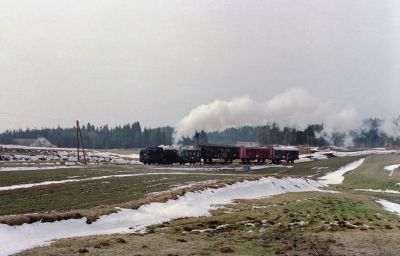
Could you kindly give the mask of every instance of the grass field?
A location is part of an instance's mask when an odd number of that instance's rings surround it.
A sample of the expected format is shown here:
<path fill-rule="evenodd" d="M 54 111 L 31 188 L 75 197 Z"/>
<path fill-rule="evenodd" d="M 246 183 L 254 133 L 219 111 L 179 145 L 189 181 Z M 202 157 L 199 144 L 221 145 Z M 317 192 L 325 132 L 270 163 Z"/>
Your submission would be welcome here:
<path fill-rule="evenodd" d="M 384 170 L 384 167 L 389 165 L 400 164 L 400 156 L 394 155 L 387 155 L 383 156 L 371 156 L 366 159 L 364 163 L 357 171 L 348 173 L 342 187 L 351 188 L 357 188 L 380 189 L 396 189 L 396 184 L 400 182 L 400 172 L 394 171 L 392 176 L 389 176 L 390 172 Z"/>
<path fill-rule="evenodd" d="M 80 209 L 88 209 L 100 206 L 116 205 L 141 198 L 149 193 L 168 190 L 173 187 L 190 183 L 211 180 L 217 180 L 234 178 L 251 177 L 262 175 L 296 176 L 321 175 L 327 172 L 335 170 L 345 164 L 359 158 L 334 158 L 322 161 L 317 161 L 297 164 L 291 168 L 283 167 L 262 169 L 253 171 L 229 170 L 214 171 L 200 174 L 195 174 L 202 171 L 178 171 L 188 173 L 188 175 L 173 175 L 174 171 L 158 169 L 146 166 L 135 166 L 131 167 L 121 166 L 94 167 L 69 169 L 5 172 L 0 172 L 0 185 L 5 186 L 20 184 L 65 180 L 69 178 L 80 179 L 102 176 L 126 174 L 166 172 L 171 173 L 170 175 L 161 174 L 157 175 L 117 178 L 76 182 L 34 187 L 27 189 L 23 189 L 0 191 L 0 215 L 35 213 L 44 213 L 66 211 Z M 322 166 L 327 168 L 320 171 L 317 168 Z"/>
<path fill-rule="evenodd" d="M 147 235 L 137 235 L 133 234 L 85 237 L 59 240 L 47 247 L 31 249 L 20 255 L 69 255 L 86 253 L 90 255 L 247 255 L 275 255 L 398 255 L 400 251 L 400 220 L 399 216 L 387 212 L 374 201 L 379 198 L 383 198 L 400 203 L 400 195 L 394 194 L 355 191 L 356 188 L 390 189 L 400 190 L 394 185 L 400 181 L 400 175 L 395 171 L 391 177 L 387 171 L 383 170 L 384 166 L 400 163 L 400 157 L 393 155 L 385 156 L 369 156 L 359 168 L 346 174 L 344 184 L 330 187 L 341 193 L 321 193 L 313 192 L 285 194 L 269 198 L 253 200 L 241 200 L 213 211 L 211 217 L 189 218 L 180 219 L 149 227 Z M 343 157 L 296 164 L 289 166 L 275 167 L 249 171 L 240 170 L 228 170 L 210 171 L 205 175 L 192 170 L 188 175 L 175 174 L 169 175 L 163 174 L 109 179 L 98 181 L 87 181 L 0 192 L 1 215 L 40 212 L 45 213 L 45 221 L 86 216 L 93 222 L 100 215 L 114 211 L 114 206 L 136 208 L 140 205 L 154 201 L 162 202 L 181 194 L 188 190 L 182 190 L 176 193 L 167 192 L 149 197 L 149 193 L 164 191 L 178 185 L 212 180 L 220 184 L 269 175 L 317 178 L 324 175 L 360 158 L 361 157 Z M 12 184 L 37 182 L 50 179 L 61 180 L 69 176 L 91 177 L 124 173 L 165 172 L 165 170 L 139 166 L 130 168 L 116 167 L 58 170 L 54 171 L 38 171 L 23 177 L 16 173 L 0 174 L 0 180 Z M 39 218 L 25 218 L 20 216 L 13 224 L 37 221 Z M 204 189 L 211 184 L 204 184 L 193 188 L 193 191 Z M 177 172 L 169 169 L 169 173 Z"/>
<path fill-rule="evenodd" d="M 355 255 L 364 255 L 368 253 L 372 255 L 398 255 L 400 248 L 396 240 L 400 237 L 400 219 L 397 215 L 388 214 L 371 201 L 362 196 L 326 193 L 298 193 L 277 196 L 272 198 L 257 200 L 240 200 L 236 204 L 228 205 L 221 209 L 213 211 L 213 216 L 209 217 L 179 219 L 168 223 L 149 227 L 147 235 L 123 235 L 99 236 L 59 240 L 49 247 L 32 249 L 20 255 L 66 255 L 77 254 L 85 252 L 91 255 L 221 255 L 225 254 L 244 255 L 339 255 L 356 251 Z M 365 239 L 373 239 L 375 246 L 364 245 Z M 379 242 L 383 245 L 378 247 Z"/>
<path fill-rule="evenodd" d="M 340 189 L 347 193 L 354 193 L 366 195 L 372 198 L 382 198 L 393 202 L 400 203 L 400 194 L 371 192 L 365 191 L 356 191 L 353 189 L 376 189 L 400 191 L 400 188 L 395 185 L 400 182 L 400 176 L 399 169 L 395 170 L 390 177 L 390 172 L 384 170 L 384 167 L 389 165 L 400 164 L 400 156 L 396 155 L 382 155 L 380 156 L 369 156 L 365 161 L 363 165 L 355 171 L 347 174 L 343 184 L 337 189 Z"/>
<path fill-rule="evenodd" d="M 86 178 L 109 175 L 125 173 L 134 173 L 143 172 L 145 169 L 139 166 L 134 168 L 130 167 L 126 167 L 122 168 L 117 166 L 97 166 L 92 167 L 88 166 L 90 167 L 64 169 L 44 170 L 20 171 L 0 172 L 0 186 L 7 186 L 20 184 L 35 183 L 49 181 L 65 180 L 72 177 L 81 179 Z"/>
<path fill-rule="evenodd" d="M 24 189 L 4 191 L 0 191 L 0 215 L 31 214 L 32 216 L 23 215 L 22 217 L 15 216 L 9 217 L 0 217 L 0 222 L 19 224 L 26 222 L 32 222 L 40 220 L 41 216 L 36 213 L 45 214 L 43 218 L 49 221 L 85 216 L 94 219 L 103 214 L 107 214 L 115 211 L 115 207 L 119 206 L 126 207 L 135 207 L 137 201 L 142 200 L 151 193 L 165 191 L 172 188 L 190 183 L 215 180 L 240 179 L 240 176 L 200 175 L 196 174 L 180 175 L 174 175 L 156 174 L 158 175 L 117 178 L 113 178 L 102 181 L 87 181 L 36 187 Z"/>

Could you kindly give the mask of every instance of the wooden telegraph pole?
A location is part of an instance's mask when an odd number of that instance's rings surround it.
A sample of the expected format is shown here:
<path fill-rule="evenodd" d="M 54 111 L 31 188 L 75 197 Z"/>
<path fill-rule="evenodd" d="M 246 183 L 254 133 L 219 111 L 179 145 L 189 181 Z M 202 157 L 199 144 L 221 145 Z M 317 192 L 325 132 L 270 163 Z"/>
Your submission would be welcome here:
<path fill-rule="evenodd" d="M 80 127 L 79 122 L 77 119 L 76 124 L 76 131 L 77 149 L 77 156 L 79 163 L 80 161 L 80 148 L 82 149 L 82 153 L 85 166 L 87 163 L 86 154 L 84 148 L 82 136 Z"/>

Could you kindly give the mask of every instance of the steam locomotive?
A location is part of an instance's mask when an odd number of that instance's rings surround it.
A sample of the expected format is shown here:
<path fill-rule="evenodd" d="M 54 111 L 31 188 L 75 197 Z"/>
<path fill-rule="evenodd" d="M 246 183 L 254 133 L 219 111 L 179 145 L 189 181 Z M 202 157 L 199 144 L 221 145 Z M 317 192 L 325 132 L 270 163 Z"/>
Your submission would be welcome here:
<path fill-rule="evenodd" d="M 151 148 L 147 148 L 140 151 L 140 161 L 145 164 L 171 164 L 176 163 L 178 159 L 177 150 L 164 149 L 161 147 L 149 147 Z"/>
<path fill-rule="evenodd" d="M 281 163 L 282 161 L 293 162 L 299 158 L 299 151 L 296 147 L 288 146 L 255 147 L 244 147 L 221 145 L 205 144 L 203 145 L 199 145 L 197 149 L 184 149 L 179 151 L 172 149 L 164 149 L 161 147 L 153 147 L 144 149 L 140 151 L 140 161 L 145 164 L 173 164 L 175 163 L 184 164 L 188 163 L 193 164 L 204 162 L 210 164 L 216 161 L 221 161 L 226 164 L 231 163 L 235 160 L 240 160 L 243 164 L 252 162 L 263 163 L 270 159 L 274 163 Z"/>

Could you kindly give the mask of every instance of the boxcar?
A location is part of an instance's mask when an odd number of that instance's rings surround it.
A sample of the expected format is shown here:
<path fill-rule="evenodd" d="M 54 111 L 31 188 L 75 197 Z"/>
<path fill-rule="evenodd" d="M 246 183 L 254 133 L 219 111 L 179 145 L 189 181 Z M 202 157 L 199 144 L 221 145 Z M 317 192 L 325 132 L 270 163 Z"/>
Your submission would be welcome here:
<path fill-rule="evenodd" d="M 200 163 L 201 161 L 201 151 L 198 149 L 185 149 L 181 151 L 180 151 L 178 155 L 178 160 L 180 164 L 184 164 L 188 163 L 191 164 Z"/>
<path fill-rule="evenodd" d="M 220 159 L 224 160 L 225 163 L 232 163 L 234 159 L 239 159 L 240 152 L 240 148 L 235 146 L 215 145 L 211 145 L 207 144 L 209 145 L 201 145 L 199 146 L 201 153 L 201 157 L 204 161 L 204 163 L 212 163 L 213 159 Z"/>
<path fill-rule="evenodd" d="M 241 147 L 240 150 L 240 158 L 243 164 L 244 163 L 250 163 L 250 161 L 255 161 L 255 160 L 259 163 L 265 163 L 266 159 L 269 159 L 270 153 L 270 152 L 269 148 L 251 147 Z"/>
<path fill-rule="evenodd" d="M 270 159 L 271 159 L 273 163 L 279 163 L 282 161 L 291 162 L 295 162 L 293 161 L 299 159 L 299 149 L 295 147 L 289 146 L 272 146 L 270 149 Z"/>

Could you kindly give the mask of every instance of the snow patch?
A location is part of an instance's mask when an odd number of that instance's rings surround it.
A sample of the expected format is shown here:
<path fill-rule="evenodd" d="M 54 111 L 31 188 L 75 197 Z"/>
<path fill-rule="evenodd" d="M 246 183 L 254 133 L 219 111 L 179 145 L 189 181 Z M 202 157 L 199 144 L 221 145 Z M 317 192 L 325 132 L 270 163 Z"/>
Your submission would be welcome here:
<path fill-rule="evenodd" d="M 69 162 L 69 164 L 73 163 L 78 161 L 77 157 L 77 153 L 75 149 L 69 148 L 60 148 L 38 147 L 34 147 L 11 145 L 0 145 L 0 151 L 3 151 L 0 155 L 0 159 L 9 162 L 41 162 L 48 161 L 52 162 L 57 161 Z M 106 152 L 102 152 L 96 151 L 86 150 L 86 155 L 88 163 L 102 163 L 125 164 L 143 164 L 137 161 L 138 157 L 138 154 L 123 155 Z"/>
<path fill-rule="evenodd" d="M 380 189 L 355 189 L 353 190 L 360 191 L 372 192 L 381 193 L 389 193 L 400 194 L 400 191 L 392 190 L 387 190 L 389 189 L 384 190 Z"/>
<path fill-rule="evenodd" d="M 389 176 L 392 176 L 394 172 L 394 170 L 400 167 L 400 164 L 395 164 L 397 165 L 393 165 L 385 166 L 384 169 L 385 170 L 390 172 Z"/>
<path fill-rule="evenodd" d="M 246 181 L 217 189 L 209 189 L 199 192 L 189 192 L 175 200 L 170 200 L 164 203 L 153 203 L 142 206 L 136 210 L 126 209 L 120 209 L 118 213 L 103 216 L 98 220 L 91 224 L 86 224 L 86 218 L 58 221 L 51 223 L 36 222 L 31 224 L 24 224 L 20 226 L 9 226 L 4 224 L 0 224 L 0 254 L 3 255 L 13 254 L 32 247 L 46 245 L 55 239 L 82 236 L 107 234 L 122 233 L 127 233 L 147 225 L 158 224 L 178 218 L 191 217 L 210 216 L 210 210 L 220 207 L 226 204 L 232 203 L 233 199 L 246 199 L 259 198 L 281 194 L 289 192 L 324 191 L 320 189 L 321 184 L 316 181 L 297 178 L 290 178 L 278 179 L 273 177 L 269 177 L 254 181 Z"/>
<path fill-rule="evenodd" d="M 12 190 L 21 189 L 32 188 L 32 187 L 52 185 L 56 184 L 60 184 L 76 182 L 91 181 L 108 179 L 115 178 L 120 178 L 140 176 L 161 175 L 193 175 L 192 173 L 176 172 L 157 172 L 155 173 L 145 173 L 125 174 L 113 175 L 93 177 L 90 178 L 78 179 L 67 177 L 68 179 L 64 180 L 54 181 L 47 181 L 36 183 L 20 184 L 16 185 L 6 186 L 0 187 L 0 191 Z M 225 176 L 232 176 L 232 174 L 214 174 L 212 175 Z M 196 173 L 196 175 L 210 175 L 207 173 Z"/>
<path fill-rule="evenodd" d="M 45 166 L 47 167 L 39 166 L 33 166 L 29 167 L 28 166 L 24 167 L 0 167 L 0 172 L 4 172 L 19 171 L 23 171 L 42 170 L 55 170 L 60 169 L 79 168 L 83 168 L 81 167 L 63 166 Z"/>
<path fill-rule="evenodd" d="M 362 165 L 365 160 L 365 158 L 363 158 L 348 164 L 340 168 L 336 171 L 329 173 L 328 174 L 324 176 L 319 178 L 318 180 L 320 180 L 323 184 L 327 185 L 332 184 L 340 184 L 343 182 L 344 178 L 344 176 L 343 175 L 348 172 L 356 169 Z"/>
<path fill-rule="evenodd" d="M 294 163 L 301 163 L 314 161 L 314 159 L 307 157 L 300 157 L 300 158 L 294 161 Z"/>
<path fill-rule="evenodd" d="M 395 213 L 399 215 L 400 215 L 400 204 L 394 203 L 383 199 L 379 199 L 379 200 L 375 201 L 380 204 L 384 207 L 384 209 L 390 212 Z"/>

